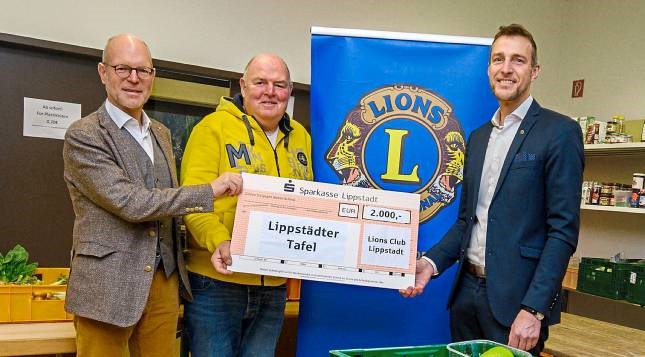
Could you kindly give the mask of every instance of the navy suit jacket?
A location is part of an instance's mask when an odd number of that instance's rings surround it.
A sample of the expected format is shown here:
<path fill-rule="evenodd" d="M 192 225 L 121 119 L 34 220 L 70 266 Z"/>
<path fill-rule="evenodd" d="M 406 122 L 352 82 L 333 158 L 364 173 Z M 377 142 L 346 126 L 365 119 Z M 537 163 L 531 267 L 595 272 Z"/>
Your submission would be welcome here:
<path fill-rule="evenodd" d="M 505 159 L 489 210 L 485 258 L 488 297 L 492 312 L 497 321 L 510 327 L 523 304 L 543 313 L 548 324 L 558 323 L 560 319 L 560 297 L 561 285 L 570 257 L 576 249 L 579 230 L 580 201 L 584 156 L 581 130 L 578 124 L 570 118 L 542 107 L 534 100 L 518 129 Z M 458 219 L 442 239 L 424 254 L 436 263 L 439 273 L 443 272 L 458 260 L 460 266 L 448 300 L 449 308 L 454 299 L 459 280 L 465 272 L 463 266 L 474 223 L 480 183 L 486 150 L 493 125 L 489 121 L 471 134 L 467 143 Z"/>

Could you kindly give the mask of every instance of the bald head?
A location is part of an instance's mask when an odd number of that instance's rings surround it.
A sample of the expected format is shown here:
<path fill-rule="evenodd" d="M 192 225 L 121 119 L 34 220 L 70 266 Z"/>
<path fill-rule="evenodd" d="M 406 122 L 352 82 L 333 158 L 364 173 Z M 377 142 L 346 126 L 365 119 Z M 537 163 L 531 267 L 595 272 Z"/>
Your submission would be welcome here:
<path fill-rule="evenodd" d="M 102 58 L 102 62 L 106 63 L 110 63 L 115 54 L 114 52 L 125 47 L 138 48 L 142 49 L 146 52 L 150 62 L 149 66 L 152 67 L 152 59 L 150 50 L 148 46 L 144 41 L 137 37 L 133 35 L 129 34 L 120 34 L 110 37 L 108 40 L 103 51 Z"/>
<path fill-rule="evenodd" d="M 275 61 L 281 63 L 285 72 L 287 76 L 287 80 L 291 86 L 290 72 L 288 67 L 285 61 L 280 57 L 272 53 L 259 53 L 254 56 L 250 60 L 245 67 L 243 77 L 246 78 L 250 67 L 258 61 Z"/>

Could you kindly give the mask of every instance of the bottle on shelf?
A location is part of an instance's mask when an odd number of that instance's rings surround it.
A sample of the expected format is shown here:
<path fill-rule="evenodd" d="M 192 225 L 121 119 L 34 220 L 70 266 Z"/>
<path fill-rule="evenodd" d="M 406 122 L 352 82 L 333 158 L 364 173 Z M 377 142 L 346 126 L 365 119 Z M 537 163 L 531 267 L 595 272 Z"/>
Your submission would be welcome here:
<path fill-rule="evenodd" d="M 617 133 L 620 134 L 624 134 L 625 132 L 625 126 L 624 121 L 625 123 L 625 117 L 622 115 L 615 115 L 614 118 L 616 120 L 617 124 Z"/>
<path fill-rule="evenodd" d="M 619 120 L 618 122 L 619 115 L 614 115 L 611 119 L 607 121 L 606 132 L 607 135 L 611 135 L 620 133 Z"/>

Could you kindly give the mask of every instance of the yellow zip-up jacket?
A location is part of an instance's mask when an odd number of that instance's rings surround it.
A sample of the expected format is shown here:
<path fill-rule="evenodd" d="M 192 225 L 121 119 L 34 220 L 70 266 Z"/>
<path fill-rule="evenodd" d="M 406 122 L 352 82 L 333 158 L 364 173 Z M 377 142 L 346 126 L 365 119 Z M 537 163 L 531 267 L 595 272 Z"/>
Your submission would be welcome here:
<path fill-rule="evenodd" d="M 239 95 L 234 98 L 222 97 L 216 111 L 203 118 L 194 128 L 189 139 L 182 159 L 180 179 L 182 185 L 189 185 L 209 183 L 224 172 L 231 171 L 309 180 L 313 179 L 311 156 L 311 138 L 303 126 L 286 115 L 280 121 L 277 141 L 275 150 L 255 119 L 242 111 L 242 99 Z M 184 220 L 189 231 L 188 246 L 189 250 L 186 261 L 189 271 L 223 281 L 247 285 L 258 285 L 275 286 L 284 284 L 285 278 L 241 273 L 237 272 L 231 275 L 223 275 L 216 272 L 210 260 L 215 248 L 223 241 L 230 240 L 238 197 L 222 196 L 214 199 L 214 211 L 209 213 L 198 213 L 185 216 Z"/>

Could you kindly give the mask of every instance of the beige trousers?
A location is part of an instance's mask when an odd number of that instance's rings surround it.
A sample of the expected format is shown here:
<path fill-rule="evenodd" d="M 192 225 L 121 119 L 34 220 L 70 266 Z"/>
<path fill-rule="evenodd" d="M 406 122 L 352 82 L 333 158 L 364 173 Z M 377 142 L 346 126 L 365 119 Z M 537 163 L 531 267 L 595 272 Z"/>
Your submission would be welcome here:
<path fill-rule="evenodd" d="M 74 318 L 76 333 L 77 357 L 112 356 L 127 356 L 136 357 L 155 356 L 153 357 L 176 356 L 175 345 L 179 304 L 179 296 L 178 275 L 176 271 L 167 279 L 162 269 L 157 269 L 154 275 L 148 299 L 141 318 L 135 325 L 125 328 L 78 316 Z"/>

